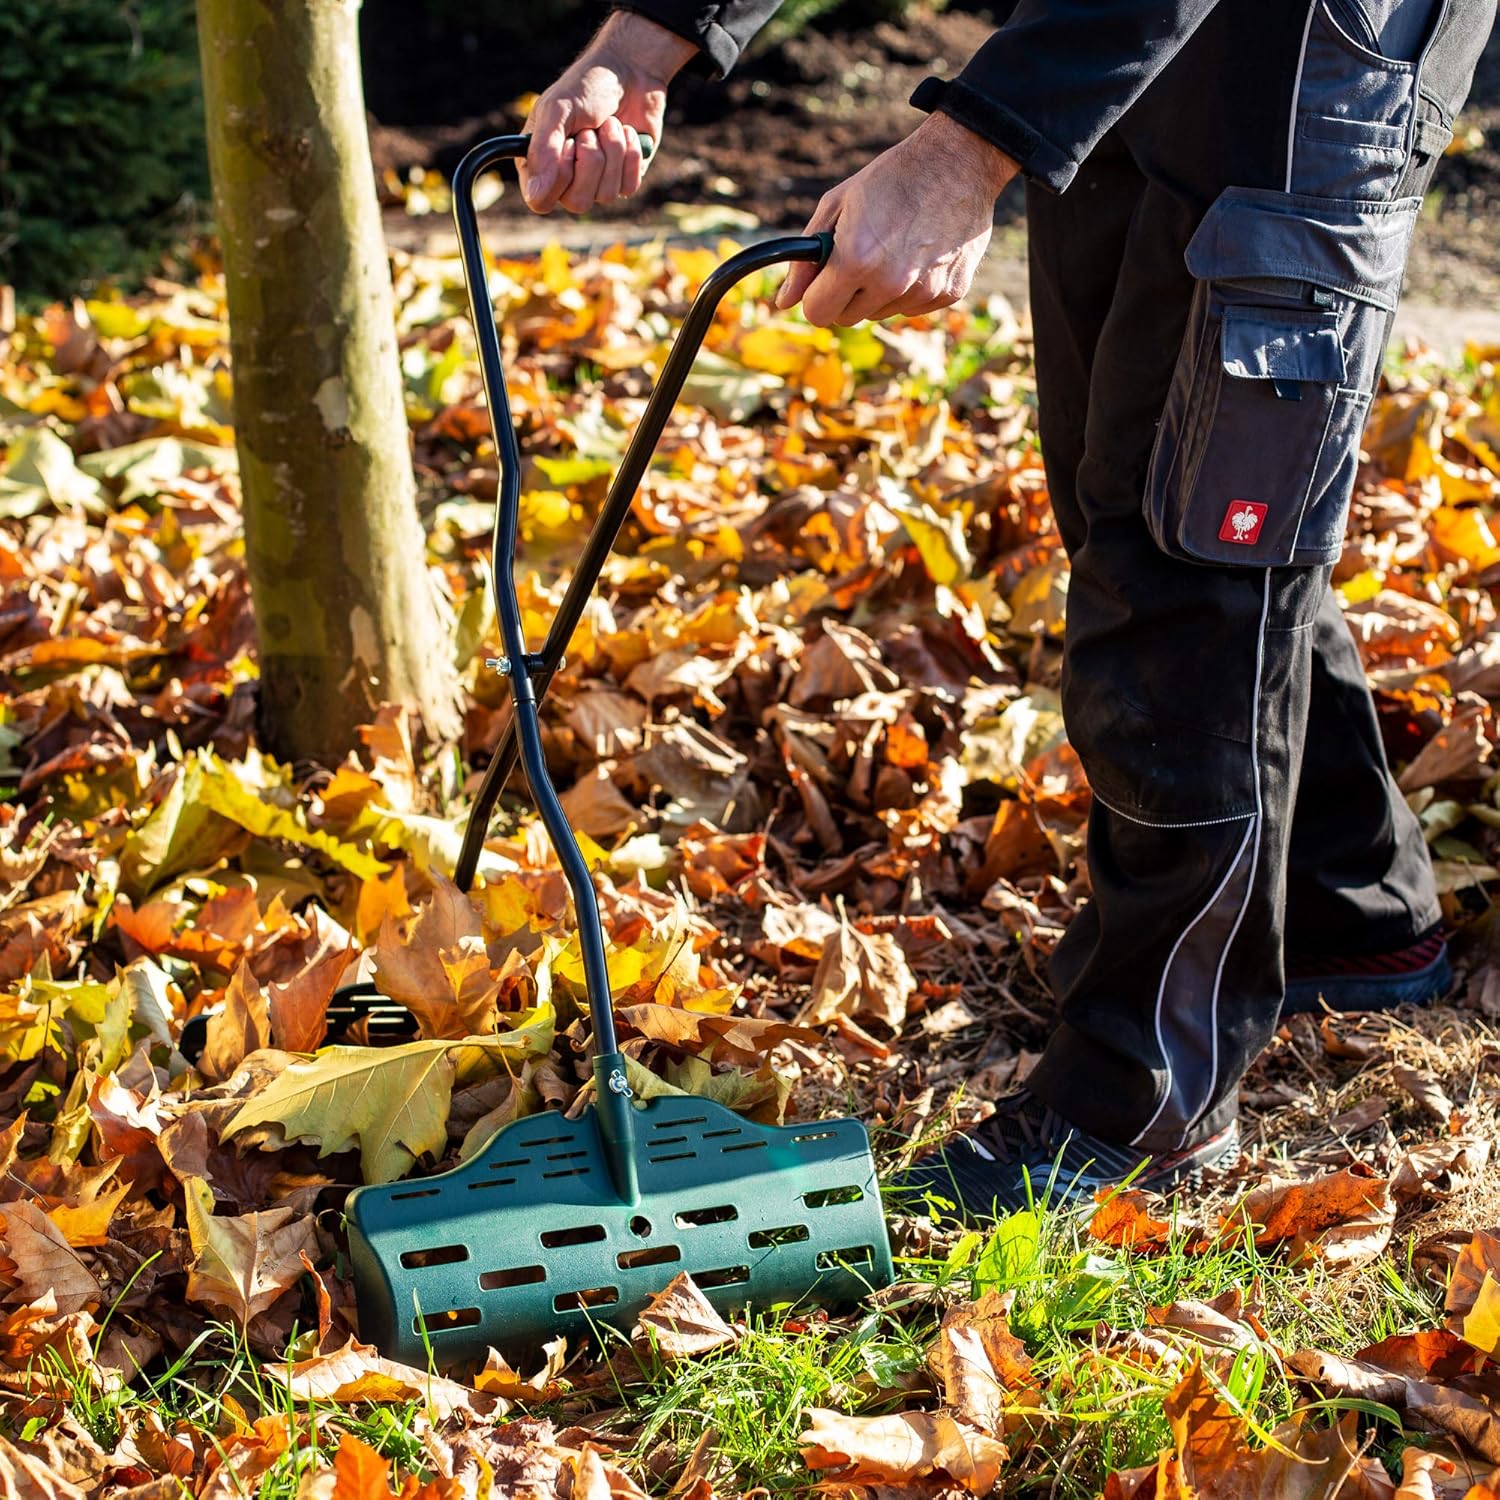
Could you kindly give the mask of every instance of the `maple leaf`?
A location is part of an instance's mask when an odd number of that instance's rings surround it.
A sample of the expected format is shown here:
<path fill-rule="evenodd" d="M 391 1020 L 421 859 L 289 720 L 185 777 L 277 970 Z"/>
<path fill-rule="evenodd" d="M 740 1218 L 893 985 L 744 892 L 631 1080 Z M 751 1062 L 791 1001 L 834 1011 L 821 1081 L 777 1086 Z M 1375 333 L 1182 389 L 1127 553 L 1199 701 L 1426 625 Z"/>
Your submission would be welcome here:
<path fill-rule="evenodd" d="M 275 1126 L 284 1141 L 300 1140 L 318 1144 L 320 1157 L 358 1146 L 364 1180 L 368 1183 L 393 1181 L 406 1173 L 424 1153 L 442 1154 L 455 1071 L 463 1051 L 512 1065 L 550 1051 L 554 1022 L 550 1005 L 518 1018 L 518 1024 L 502 1035 L 472 1038 L 463 1043 L 431 1039 L 385 1048 L 334 1046 L 285 1070 L 240 1109 L 221 1133 L 226 1140 L 256 1127 Z"/>
<path fill-rule="evenodd" d="M 494 1031 L 499 1023 L 497 1004 L 499 987 L 492 976 L 480 915 L 470 898 L 451 882 L 438 879 L 431 896 L 404 930 L 389 914 L 382 923 L 375 949 L 376 981 L 382 993 L 407 1006 L 417 1018 L 425 1037 L 456 1038 Z"/>
<path fill-rule="evenodd" d="M 191 1177 L 183 1182 L 188 1230 L 194 1258 L 188 1269 L 187 1298 L 229 1312 L 242 1328 L 268 1309 L 298 1281 L 304 1271 L 303 1252 L 317 1250 L 313 1219 L 286 1207 L 234 1217 L 215 1216 L 213 1191 L 206 1181 Z"/>

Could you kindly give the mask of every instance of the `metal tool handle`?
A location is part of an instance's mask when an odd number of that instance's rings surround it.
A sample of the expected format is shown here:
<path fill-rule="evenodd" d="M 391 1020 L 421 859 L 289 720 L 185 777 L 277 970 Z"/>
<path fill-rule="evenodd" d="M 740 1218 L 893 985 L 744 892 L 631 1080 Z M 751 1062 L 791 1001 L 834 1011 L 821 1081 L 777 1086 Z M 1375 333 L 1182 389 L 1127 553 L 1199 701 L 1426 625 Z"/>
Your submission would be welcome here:
<path fill-rule="evenodd" d="M 500 484 L 493 539 L 492 573 L 498 618 L 512 698 L 512 714 L 471 807 L 455 878 L 461 890 L 472 885 L 492 811 L 518 754 L 532 795 L 571 888 L 579 931 L 602 1105 L 608 1088 L 619 1094 L 624 1086 L 607 971 L 603 925 L 590 872 L 546 768 L 537 711 L 630 509 L 639 485 L 723 296 L 746 275 L 789 260 L 825 264 L 832 249 L 832 235 L 782 236 L 742 250 L 711 272 L 691 305 L 612 482 L 540 652 L 527 652 L 513 572 L 519 520 L 520 455 L 503 372 L 500 337 L 491 303 L 473 190 L 477 176 L 499 161 L 526 155 L 529 136 L 496 137 L 473 148 L 461 161 L 453 181 L 454 210 L 482 375 L 500 461 Z"/>

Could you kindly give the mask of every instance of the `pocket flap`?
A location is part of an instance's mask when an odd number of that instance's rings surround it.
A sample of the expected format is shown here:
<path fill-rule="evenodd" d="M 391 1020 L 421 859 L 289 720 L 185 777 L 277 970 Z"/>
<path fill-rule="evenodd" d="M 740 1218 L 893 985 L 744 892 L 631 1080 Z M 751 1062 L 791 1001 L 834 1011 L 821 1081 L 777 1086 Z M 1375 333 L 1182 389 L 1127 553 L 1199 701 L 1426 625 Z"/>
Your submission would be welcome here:
<path fill-rule="evenodd" d="M 1228 188 L 1213 202 L 1190 242 L 1185 256 L 1188 269 L 1199 279 L 1295 279 L 1342 292 L 1390 311 L 1396 307 L 1408 245 L 1421 203 L 1416 197 L 1388 202 L 1347 201 L 1261 189 Z"/>
<path fill-rule="evenodd" d="M 1226 308 L 1222 329 L 1222 357 L 1224 370 L 1233 377 L 1342 383 L 1346 373 L 1345 355 L 1335 319 L 1325 316 L 1312 319 L 1254 309 Z"/>

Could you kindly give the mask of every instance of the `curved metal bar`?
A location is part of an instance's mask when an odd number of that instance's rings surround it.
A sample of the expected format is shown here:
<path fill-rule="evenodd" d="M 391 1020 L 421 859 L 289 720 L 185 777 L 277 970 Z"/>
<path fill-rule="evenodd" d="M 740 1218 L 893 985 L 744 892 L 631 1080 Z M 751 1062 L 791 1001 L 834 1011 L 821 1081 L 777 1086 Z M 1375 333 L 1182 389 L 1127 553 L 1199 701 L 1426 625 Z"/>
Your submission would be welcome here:
<path fill-rule="evenodd" d="M 617 1053 L 603 929 L 592 878 L 546 768 L 537 710 L 588 602 L 600 572 L 628 516 L 639 485 L 723 296 L 745 276 L 786 260 L 825 263 L 832 249 L 832 235 L 783 236 L 743 250 L 716 268 L 702 285 L 672 346 L 554 618 L 540 654 L 528 656 L 513 575 L 519 520 L 520 454 L 504 378 L 500 339 L 491 303 L 472 187 L 480 173 L 499 161 L 525 155 L 530 137 L 516 134 L 483 142 L 463 157 L 453 180 L 454 211 L 480 362 L 501 468 L 491 565 L 498 618 L 512 694 L 512 715 L 471 807 L 455 878 L 462 890 L 472 885 L 493 809 L 517 756 L 571 889 L 579 931 L 596 1058 Z"/>

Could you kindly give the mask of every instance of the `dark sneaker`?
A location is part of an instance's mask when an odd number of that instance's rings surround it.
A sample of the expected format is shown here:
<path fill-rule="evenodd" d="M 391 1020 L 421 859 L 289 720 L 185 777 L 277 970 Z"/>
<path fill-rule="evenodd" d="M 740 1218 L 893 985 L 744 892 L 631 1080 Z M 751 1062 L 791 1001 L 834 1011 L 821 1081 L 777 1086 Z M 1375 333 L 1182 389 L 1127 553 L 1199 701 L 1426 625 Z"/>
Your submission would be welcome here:
<path fill-rule="evenodd" d="M 924 1195 L 953 1205 L 955 1215 L 972 1223 L 991 1220 L 1044 1201 L 1055 1207 L 1068 1208 L 1090 1203 L 1099 1189 L 1118 1186 L 1130 1179 L 1131 1186 L 1163 1192 L 1199 1185 L 1205 1170 L 1224 1170 L 1236 1164 L 1240 1150 L 1238 1122 L 1155 1159 L 1137 1146 L 1111 1144 L 1081 1131 L 1023 1089 L 1000 1099 L 994 1115 L 920 1160 L 894 1183 L 897 1208 L 920 1213 Z"/>
<path fill-rule="evenodd" d="M 1414 943 L 1400 950 L 1354 958 L 1288 954 L 1286 997 L 1281 1014 L 1318 1013 L 1325 1007 L 1338 1012 L 1384 1011 L 1405 1004 L 1425 1005 L 1443 997 L 1452 986 L 1453 978 L 1441 927 L 1435 927 Z"/>

